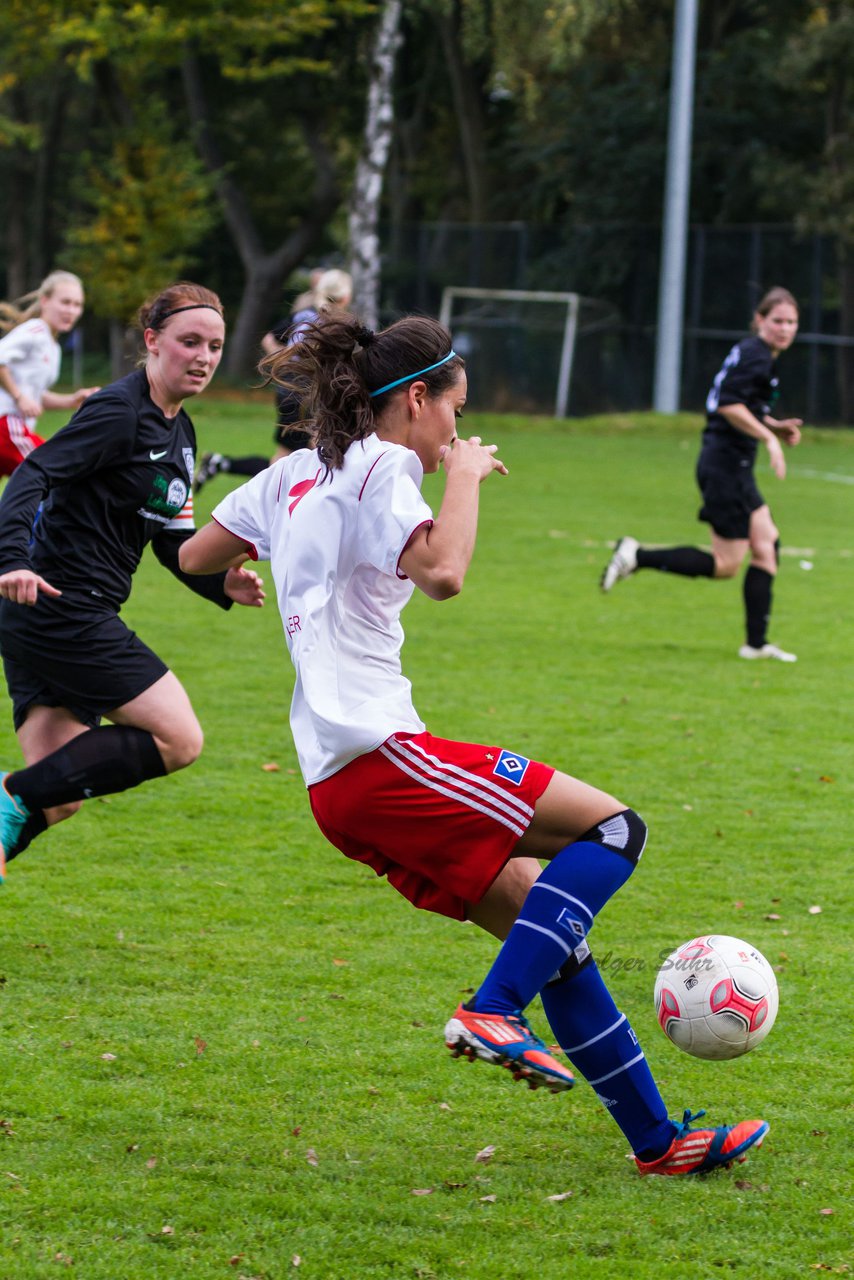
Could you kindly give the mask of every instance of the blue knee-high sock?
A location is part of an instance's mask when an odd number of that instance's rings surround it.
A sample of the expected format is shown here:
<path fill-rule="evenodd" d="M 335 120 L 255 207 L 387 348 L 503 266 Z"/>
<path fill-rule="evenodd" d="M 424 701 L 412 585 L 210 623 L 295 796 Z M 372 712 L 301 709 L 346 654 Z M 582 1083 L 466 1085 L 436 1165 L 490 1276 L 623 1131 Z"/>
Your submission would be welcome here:
<path fill-rule="evenodd" d="M 635 864 L 627 857 L 600 843 L 582 839 L 562 849 L 545 868 L 530 890 L 521 910 L 493 965 L 469 1006 L 477 1011 L 508 1014 L 523 1010 L 584 940 L 596 914 L 630 876 Z"/>
<path fill-rule="evenodd" d="M 650 1161 L 667 1151 L 676 1131 L 676 1125 L 668 1119 L 665 1105 L 631 1025 L 616 1006 L 591 956 L 572 975 L 547 984 L 540 994 L 550 1028 L 569 1059 L 590 1084 L 626 1137 L 635 1153 Z"/>

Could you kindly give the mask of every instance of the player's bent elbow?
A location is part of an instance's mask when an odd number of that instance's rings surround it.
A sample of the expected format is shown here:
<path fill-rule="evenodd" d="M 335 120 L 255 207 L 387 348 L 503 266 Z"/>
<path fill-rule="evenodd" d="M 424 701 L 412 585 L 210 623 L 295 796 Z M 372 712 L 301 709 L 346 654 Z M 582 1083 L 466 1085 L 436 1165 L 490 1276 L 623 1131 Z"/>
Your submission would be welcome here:
<path fill-rule="evenodd" d="M 196 541 L 195 535 L 180 545 L 178 556 L 180 569 L 186 574 L 191 575 L 205 574 L 216 571 L 207 563 L 211 556 L 205 554 L 204 550 Z"/>
<path fill-rule="evenodd" d="M 195 550 L 192 546 L 192 538 L 181 545 L 178 552 L 178 560 L 181 571 L 188 574 L 192 574 L 198 571 L 196 567 L 196 557 Z"/>
<path fill-rule="evenodd" d="M 462 590 L 464 577 L 460 574 L 447 572 L 431 575 L 430 580 L 422 585 L 422 589 L 429 597 L 438 601 L 449 599 L 459 594 Z"/>

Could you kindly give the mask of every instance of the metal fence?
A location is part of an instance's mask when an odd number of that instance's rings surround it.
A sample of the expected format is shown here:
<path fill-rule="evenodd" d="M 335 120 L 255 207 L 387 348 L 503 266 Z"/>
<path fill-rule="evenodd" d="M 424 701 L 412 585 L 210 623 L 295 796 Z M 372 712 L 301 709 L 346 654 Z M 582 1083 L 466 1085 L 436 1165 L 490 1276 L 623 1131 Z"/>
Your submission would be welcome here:
<path fill-rule="evenodd" d="M 452 286 L 494 289 L 572 291 L 592 301 L 593 323 L 579 325 L 568 408 L 570 415 L 649 408 L 652 402 L 657 315 L 660 232 L 656 227 L 619 224 L 554 229 L 517 222 L 483 225 L 437 222 L 397 226 L 383 235 L 383 311 L 387 317 L 414 310 L 438 315 L 443 288 Z M 840 423 L 845 415 L 839 383 L 854 357 L 854 335 L 840 333 L 838 246 L 830 237 L 802 236 L 789 226 L 755 225 L 743 227 L 692 227 L 689 243 L 681 406 L 701 413 L 708 388 L 729 346 L 747 332 L 754 307 L 768 287 L 782 284 L 799 298 L 802 332 L 781 365 L 782 413 L 800 416 L 813 423 Z M 482 316 L 470 362 L 470 401 L 475 408 L 552 413 L 560 357 L 563 319 L 556 309 Z"/>

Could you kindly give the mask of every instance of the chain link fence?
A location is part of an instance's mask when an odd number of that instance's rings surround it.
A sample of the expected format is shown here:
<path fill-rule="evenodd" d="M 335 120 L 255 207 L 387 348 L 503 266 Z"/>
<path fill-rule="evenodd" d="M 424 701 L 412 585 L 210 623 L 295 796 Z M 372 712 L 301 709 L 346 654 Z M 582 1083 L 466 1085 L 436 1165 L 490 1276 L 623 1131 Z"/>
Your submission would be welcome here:
<path fill-rule="evenodd" d="M 480 225 L 437 221 L 389 228 L 383 236 L 383 319 L 413 310 L 437 315 L 446 286 L 501 290 L 574 292 L 586 299 L 575 347 L 568 407 L 569 415 L 646 409 L 652 404 L 658 298 L 660 231 L 654 227 L 620 224 L 554 230 L 519 222 Z M 730 345 L 747 332 L 754 307 L 768 287 L 781 284 L 797 296 L 802 314 L 799 338 L 780 366 L 783 397 L 779 412 L 817 423 L 854 422 L 844 387 L 853 383 L 854 335 L 840 332 L 840 252 L 834 239 L 816 235 L 802 236 L 786 225 L 754 225 L 742 227 L 692 227 L 688 251 L 681 407 L 701 413 L 708 388 Z M 559 308 L 512 309 L 491 308 L 467 315 L 463 336 L 470 366 L 470 402 L 474 409 L 553 413 L 563 325 Z"/>

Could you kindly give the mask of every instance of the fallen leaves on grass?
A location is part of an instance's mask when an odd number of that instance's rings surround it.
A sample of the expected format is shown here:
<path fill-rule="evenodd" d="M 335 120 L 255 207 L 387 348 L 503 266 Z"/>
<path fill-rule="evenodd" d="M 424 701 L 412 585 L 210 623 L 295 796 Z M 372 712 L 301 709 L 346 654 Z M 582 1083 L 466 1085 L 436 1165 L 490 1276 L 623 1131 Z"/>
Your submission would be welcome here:
<path fill-rule="evenodd" d="M 315 1149 L 310 1147 L 306 1152 L 306 1161 L 313 1167 L 317 1167 L 319 1164 L 319 1159 Z"/>
<path fill-rule="evenodd" d="M 833 1208 L 826 1207 L 819 1210 L 819 1214 L 822 1216 L 832 1216 L 835 1212 Z"/>
<path fill-rule="evenodd" d="M 268 773 L 281 772 L 281 767 L 276 761 L 270 761 L 261 765 L 262 770 Z"/>
<path fill-rule="evenodd" d="M 479 1198 L 481 1203 L 495 1203 L 497 1200 L 497 1195 L 493 1194 L 489 1194 Z"/>
<path fill-rule="evenodd" d="M 570 1191 L 565 1191 L 567 1192 L 558 1193 L 548 1196 L 546 1200 L 553 1202 L 561 1202 L 570 1198 L 574 1192 Z"/>
<path fill-rule="evenodd" d="M 101 1055 L 101 1059 L 109 1062 L 117 1060 L 117 1055 L 108 1052 Z"/>
<path fill-rule="evenodd" d="M 420 1188 L 418 1189 L 412 1189 L 410 1193 L 414 1196 L 425 1196 L 433 1194 L 434 1188 Z"/>
<path fill-rule="evenodd" d="M 475 1163 L 484 1164 L 489 1163 L 496 1150 L 495 1145 L 487 1145 L 478 1152 L 475 1157 Z"/>
<path fill-rule="evenodd" d="M 822 907 L 819 905 L 811 905 L 808 909 L 808 913 L 812 915 L 822 914 Z"/>
<path fill-rule="evenodd" d="M 197 1056 L 201 1056 L 207 1048 L 207 1042 L 202 1038 L 195 1035 L 194 1040 Z"/>

